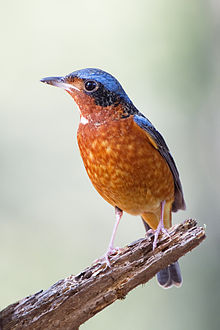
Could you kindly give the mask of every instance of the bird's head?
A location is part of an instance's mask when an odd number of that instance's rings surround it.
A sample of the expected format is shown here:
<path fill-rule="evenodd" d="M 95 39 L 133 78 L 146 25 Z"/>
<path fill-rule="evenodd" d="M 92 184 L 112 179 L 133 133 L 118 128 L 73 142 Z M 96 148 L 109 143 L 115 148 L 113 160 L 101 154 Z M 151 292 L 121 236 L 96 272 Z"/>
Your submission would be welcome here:
<path fill-rule="evenodd" d="M 43 78 L 41 82 L 62 88 L 64 89 L 72 96 L 79 107 L 81 115 L 88 121 L 95 121 L 97 122 L 104 121 L 109 118 L 113 118 L 117 119 L 124 116 L 125 117 L 129 115 L 129 109 L 135 108 L 120 84 L 112 75 L 99 69 L 88 68 L 73 72 L 63 77 L 51 77 Z"/>

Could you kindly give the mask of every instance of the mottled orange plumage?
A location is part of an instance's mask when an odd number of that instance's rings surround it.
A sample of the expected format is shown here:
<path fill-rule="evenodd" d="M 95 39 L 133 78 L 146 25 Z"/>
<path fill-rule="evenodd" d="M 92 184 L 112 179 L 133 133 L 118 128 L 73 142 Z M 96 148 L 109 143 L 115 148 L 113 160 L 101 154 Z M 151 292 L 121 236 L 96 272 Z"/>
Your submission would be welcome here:
<path fill-rule="evenodd" d="M 173 178 L 169 168 L 166 162 L 152 144 L 148 136 L 133 120 L 132 116 L 124 119 L 115 121 L 103 119 L 102 125 L 96 125 L 89 123 L 86 125 L 80 124 L 77 135 L 80 151 L 88 174 L 94 186 L 103 198 L 113 206 L 117 205 L 121 209 L 133 215 L 143 215 L 144 219 L 148 217 L 148 224 L 155 230 L 160 220 L 160 206 L 161 200 L 166 200 L 170 209 L 174 198 L 174 189 Z M 164 218 L 166 227 L 170 227 L 170 215 Z"/>

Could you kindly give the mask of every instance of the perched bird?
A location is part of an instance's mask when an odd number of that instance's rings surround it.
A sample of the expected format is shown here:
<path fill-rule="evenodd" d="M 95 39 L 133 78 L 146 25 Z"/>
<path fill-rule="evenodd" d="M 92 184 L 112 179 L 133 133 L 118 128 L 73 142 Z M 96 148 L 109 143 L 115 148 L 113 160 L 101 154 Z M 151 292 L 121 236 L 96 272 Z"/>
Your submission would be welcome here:
<path fill-rule="evenodd" d="M 172 213 L 180 209 L 185 209 L 185 204 L 179 174 L 174 161 L 163 138 L 148 119 L 137 109 L 127 95 L 118 81 L 110 74 L 99 69 L 89 68 L 73 72 L 63 77 L 48 77 L 40 80 L 44 83 L 63 88 L 73 97 L 80 110 L 80 122 L 77 134 L 77 138 L 80 151 L 87 173 L 92 183 L 101 196 L 115 208 L 116 221 L 108 249 L 105 256 L 107 263 L 110 267 L 109 256 L 114 249 L 113 244 L 117 228 L 124 211 L 133 215 L 140 215 L 145 225 L 146 230 L 154 231 L 153 249 L 157 245 L 158 235 L 172 225 Z M 182 280 L 179 266 L 177 261 L 156 274 L 160 285 L 166 288 L 174 285 L 179 286 Z"/>

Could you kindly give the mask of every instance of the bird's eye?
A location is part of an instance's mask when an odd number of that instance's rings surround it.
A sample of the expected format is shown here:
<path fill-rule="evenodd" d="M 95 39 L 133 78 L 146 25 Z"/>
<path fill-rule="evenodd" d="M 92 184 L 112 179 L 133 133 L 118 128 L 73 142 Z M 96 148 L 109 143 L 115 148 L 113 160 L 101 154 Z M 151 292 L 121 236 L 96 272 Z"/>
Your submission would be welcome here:
<path fill-rule="evenodd" d="M 92 80 L 87 80 L 85 83 L 85 90 L 88 92 L 92 92 L 96 91 L 98 87 L 98 83 L 96 81 Z"/>

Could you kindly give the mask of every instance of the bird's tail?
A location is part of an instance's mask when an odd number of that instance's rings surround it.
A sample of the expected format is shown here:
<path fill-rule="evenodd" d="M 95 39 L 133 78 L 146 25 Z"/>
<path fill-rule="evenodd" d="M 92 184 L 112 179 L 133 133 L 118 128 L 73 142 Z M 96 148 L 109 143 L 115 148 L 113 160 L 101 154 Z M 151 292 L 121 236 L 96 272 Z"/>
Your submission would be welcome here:
<path fill-rule="evenodd" d="M 163 269 L 157 273 L 157 280 L 160 286 L 161 286 L 166 289 L 172 287 L 173 285 L 177 287 L 180 287 L 182 283 L 182 278 L 180 268 L 178 261 L 174 262 L 176 263 L 171 264 L 167 267 Z M 146 232 L 152 228 L 144 221 L 143 217 L 142 220 L 144 224 Z"/>
<path fill-rule="evenodd" d="M 173 285 L 177 287 L 180 287 L 182 283 L 182 278 L 180 268 L 178 261 L 174 262 L 176 263 L 171 264 L 167 267 L 163 269 L 157 273 L 157 280 L 160 286 L 161 286 L 166 289 L 172 287 Z"/>

